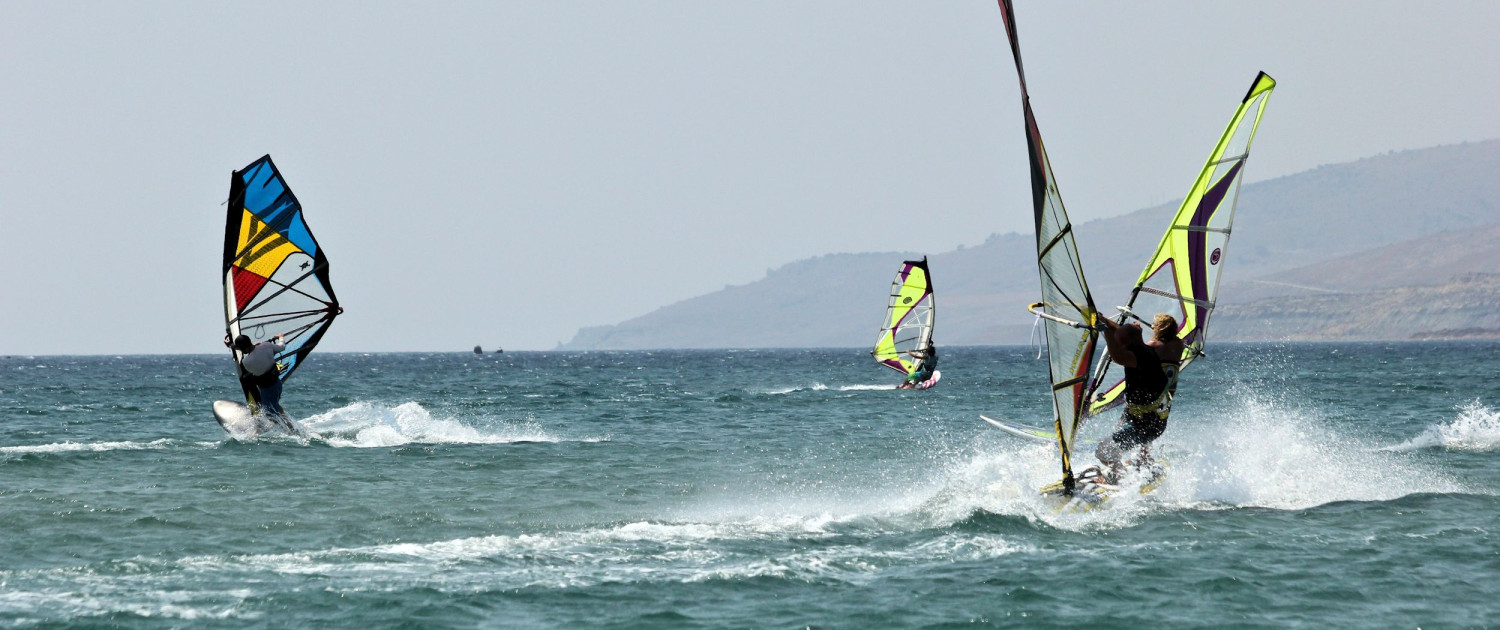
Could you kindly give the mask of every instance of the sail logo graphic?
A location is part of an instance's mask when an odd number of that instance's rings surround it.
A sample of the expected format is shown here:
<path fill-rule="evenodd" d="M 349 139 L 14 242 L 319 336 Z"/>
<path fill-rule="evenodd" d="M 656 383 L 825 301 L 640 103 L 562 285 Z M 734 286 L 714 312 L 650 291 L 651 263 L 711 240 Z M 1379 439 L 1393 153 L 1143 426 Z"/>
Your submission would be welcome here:
<path fill-rule="evenodd" d="M 912 301 L 912 297 L 908 296 L 903 299 L 903 304 L 910 304 Z"/>
<path fill-rule="evenodd" d="M 1215 248 L 1211 254 L 1210 259 L 1210 265 L 1217 265 L 1221 258 L 1222 249 L 1220 248 Z"/>

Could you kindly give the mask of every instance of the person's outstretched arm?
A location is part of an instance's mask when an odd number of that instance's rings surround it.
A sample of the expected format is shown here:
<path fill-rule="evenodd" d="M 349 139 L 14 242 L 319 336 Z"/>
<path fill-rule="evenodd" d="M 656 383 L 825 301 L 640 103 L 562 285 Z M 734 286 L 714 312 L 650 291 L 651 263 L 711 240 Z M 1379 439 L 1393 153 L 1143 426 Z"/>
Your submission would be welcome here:
<path fill-rule="evenodd" d="M 1119 324 L 1107 318 L 1100 318 L 1105 325 L 1106 329 L 1103 333 L 1111 360 L 1117 364 L 1127 367 L 1136 367 L 1136 358 L 1127 346 L 1119 341 L 1116 333 L 1121 328 Z"/>

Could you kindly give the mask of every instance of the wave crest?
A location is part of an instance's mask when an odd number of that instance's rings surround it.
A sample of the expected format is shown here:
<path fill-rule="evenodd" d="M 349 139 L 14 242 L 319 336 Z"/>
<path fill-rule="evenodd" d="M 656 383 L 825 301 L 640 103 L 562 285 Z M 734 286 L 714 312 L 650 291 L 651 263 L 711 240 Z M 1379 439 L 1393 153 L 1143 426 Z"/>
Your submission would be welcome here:
<path fill-rule="evenodd" d="M 1447 423 L 1430 425 L 1420 435 L 1386 450 L 1406 451 L 1430 448 L 1442 448 L 1461 451 L 1486 452 L 1500 449 L 1500 414 L 1476 401 L 1458 408 L 1458 417 Z"/>
<path fill-rule="evenodd" d="M 604 438 L 588 438 L 572 440 L 554 435 L 533 421 L 517 423 L 503 423 L 487 428 L 477 428 L 457 419 L 437 417 L 417 402 L 407 402 L 392 407 L 366 402 L 357 402 L 301 420 L 297 423 L 321 441 L 335 447 L 374 448 L 399 446 L 409 444 L 498 444 L 525 442 L 599 441 Z"/>
<path fill-rule="evenodd" d="M 435 586 L 462 587 L 465 583 L 512 588 L 542 587 L 565 588 L 611 583 L 671 582 L 688 583 L 722 579 L 737 580 L 762 577 L 858 582 L 874 578 L 886 570 L 946 558 L 953 562 L 986 561 L 1033 549 L 990 532 L 946 532 L 931 540 L 882 548 L 871 547 L 862 536 L 841 535 L 746 522 L 664 522 L 642 521 L 575 531 L 524 533 L 250 556 L 201 556 L 178 560 L 179 568 L 192 572 L 237 572 L 246 570 L 291 575 L 339 575 L 375 588 L 384 583 L 427 583 Z M 466 565 L 465 571 L 453 571 L 454 565 Z"/>
<path fill-rule="evenodd" d="M 1156 491 L 1143 497 L 1129 491 L 1116 496 L 1106 509 L 1075 515 L 1060 515 L 1037 497 L 1036 489 L 1059 478 L 1056 446 L 997 435 L 986 439 L 998 442 L 978 450 L 968 461 L 956 462 L 948 489 L 934 500 L 934 508 L 955 515 L 976 509 L 995 514 L 1023 517 L 1063 529 L 1106 529 L 1131 525 L 1150 513 L 1186 509 L 1214 509 L 1224 506 L 1297 510 L 1342 501 L 1388 501 L 1412 494 L 1468 492 L 1450 475 L 1412 458 L 1377 448 L 1369 440 L 1333 425 L 1321 414 L 1281 400 L 1239 391 L 1207 411 L 1179 410 L 1153 452 L 1170 463 L 1169 475 Z M 1447 437 L 1422 439 L 1454 449 L 1459 443 L 1490 450 L 1500 445 L 1500 418 L 1488 409 L 1471 405 L 1452 423 L 1430 433 Z M 1075 453 L 1074 470 L 1092 463 L 1092 453 Z M 1101 426 L 1090 426 L 1090 435 L 1103 434 Z"/>
<path fill-rule="evenodd" d="M 217 446 L 217 442 L 191 442 L 167 438 L 162 438 L 157 440 L 147 441 L 65 442 L 45 444 L 8 446 L 0 447 L 0 456 L 9 455 L 17 456 L 85 452 L 100 452 L 122 450 L 147 450 L 168 449 L 176 447 L 195 448 L 206 448 Z"/>

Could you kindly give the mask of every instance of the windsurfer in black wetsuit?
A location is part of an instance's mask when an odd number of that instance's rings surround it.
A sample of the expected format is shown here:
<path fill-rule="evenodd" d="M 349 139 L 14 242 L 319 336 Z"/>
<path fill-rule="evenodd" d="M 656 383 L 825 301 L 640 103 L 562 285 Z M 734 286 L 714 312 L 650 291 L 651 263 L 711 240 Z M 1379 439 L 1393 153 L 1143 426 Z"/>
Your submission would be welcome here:
<path fill-rule="evenodd" d="M 1183 343 L 1177 336 L 1178 324 L 1172 316 L 1162 313 L 1155 316 L 1152 327 L 1154 339 L 1144 343 L 1140 325 L 1133 323 L 1123 325 L 1103 318 L 1107 329 L 1104 334 L 1111 360 L 1125 368 L 1125 410 L 1116 431 L 1096 449 L 1096 456 L 1106 468 L 1104 480 L 1107 484 L 1116 482 L 1124 465 L 1123 458 L 1129 451 L 1140 447 L 1140 456 L 1132 463 L 1137 466 L 1148 465 L 1151 461 L 1149 447 L 1165 430 L 1177 382 L 1178 367 L 1183 350 Z"/>
<path fill-rule="evenodd" d="M 261 411 L 275 418 L 282 419 L 285 414 L 279 403 L 282 391 L 276 359 L 277 354 L 285 350 L 286 346 L 282 343 L 283 335 L 278 333 L 273 339 L 257 344 L 246 335 L 240 335 L 231 341 L 226 335 L 225 344 L 240 352 L 239 362 L 243 373 L 242 380 L 247 380 L 253 383 L 257 389 Z"/>

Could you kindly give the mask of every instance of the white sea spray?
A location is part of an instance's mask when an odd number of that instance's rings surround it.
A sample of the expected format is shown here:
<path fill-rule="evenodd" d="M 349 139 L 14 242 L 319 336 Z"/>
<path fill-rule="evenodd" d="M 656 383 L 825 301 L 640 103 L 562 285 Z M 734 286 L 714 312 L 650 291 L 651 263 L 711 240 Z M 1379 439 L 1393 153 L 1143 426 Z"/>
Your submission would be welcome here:
<path fill-rule="evenodd" d="M 392 406 L 368 402 L 357 402 L 300 420 L 299 425 L 331 446 L 340 447 L 371 448 L 398 446 L 408 444 L 502 444 L 526 442 L 599 441 L 606 438 L 593 437 L 565 438 L 548 431 L 532 419 L 520 421 L 485 421 L 481 428 L 474 420 L 435 416 L 418 402 L 407 402 Z"/>
<path fill-rule="evenodd" d="M 1457 416 L 1450 421 L 1429 425 L 1418 435 L 1407 441 L 1388 448 L 1394 451 L 1405 451 L 1436 447 L 1461 451 L 1486 452 L 1500 449 L 1500 414 L 1477 401 L 1473 401 L 1457 408 Z"/>

